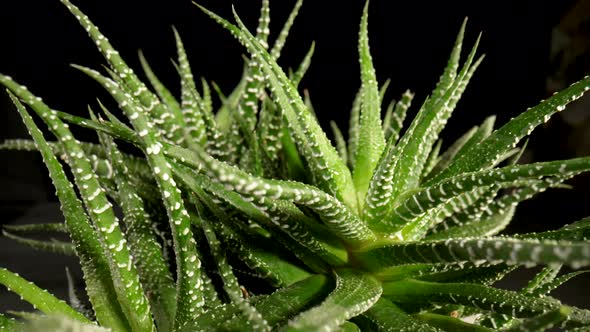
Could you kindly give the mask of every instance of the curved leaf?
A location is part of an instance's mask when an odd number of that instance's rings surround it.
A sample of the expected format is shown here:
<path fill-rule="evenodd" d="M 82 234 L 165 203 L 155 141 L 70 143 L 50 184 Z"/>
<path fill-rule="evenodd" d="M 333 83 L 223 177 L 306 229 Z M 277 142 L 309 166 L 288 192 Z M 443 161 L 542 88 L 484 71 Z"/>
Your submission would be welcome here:
<path fill-rule="evenodd" d="M 382 297 L 369 309 L 362 314 L 362 317 L 367 318 L 371 323 L 377 327 L 378 331 L 391 332 L 404 331 L 427 332 L 441 332 L 441 330 L 435 327 L 414 318 L 406 313 L 390 301 Z"/>
<path fill-rule="evenodd" d="M 201 225 L 206 237 L 213 257 L 216 263 L 223 282 L 223 286 L 232 302 L 237 304 L 254 331 L 269 331 L 270 329 L 268 324 L 257 310 L 248 303 L 249 302 L 242 297 L 242 292 L 240 288 L 239 283 L 233 272 L 233 271 L 227 260 L 217 236 L 209 222 L 206 218 L 200 218 Z"/>
<path fill-rule="evenodd" d="M 119 194 L 119 203 L 124 213 L 124 221 L 126 228 L 126 235 L 133 258 L 137 268 L 140 281 L 150 296 L 148 297 L 159 331 L 171 331 L 174 318 L 176 292 L 173 279 L 168 269 L 168 264 L 163 256 L 161 248 L 154 233 L 149 215 L 145 211 L 144 202 L 132 184 L 128 182 L 129 176 L 129 170 L 122 154 L 110 137 L 99 135 L 103 144 L 107 147 L 109 154 L 109 159 L 113 167 L 114 176 Z"/>
<path fill-rule="evenodd" d="M 168 108 L 141 82 L 134 72 L 125 62 L 119 54 L 112 46 L 109 41 L 90 20 L 90 19 L 68 0 L 60 0 L 78 21 L 83 28 L 87 31 L 88 35 L 94 42 L 97 48 L 109 64 L 115 75 L 117 81 L 120 81 L 133 100 L 137 107 L 144 109 L 154 122 L 153 124 L 163 135 L 163 139 L 168 139 L 174 142 L 179 141 L 182 137 L 183 132 L 178 129 L 183 128 L 182 119 L 169 112 Z M 131 116 L 130 112 L 127 116 Z"/>
<path fill-rule="evenodd" d="M 261 68 L 265 74 L 265 80 L 272 93 L 272 97 L 282 110 L 292 133 L 296 139 L 301 154 L 305 159 L 311 171 L 312 176 L 319 187 L 332 194 L 347 205 L 352 210 L 357 210 L 357 200 L 350 172 L 342 161 L 315 119 L 306 107 L 300 95 L 282 70 L 246 29 L 236 15 L 236 19 L 242 30 L 202 7 L 197 5 L 208 15 L 234 34 L 239 41 L 244 44 L 252 54 L 257 56 Z"/>
<path fill-rule="evenodd" d="M 88 332 L 108 332 L 111 330 L 93 324 L 76 321 L 61 315 L 50 315 L 46 316 L 41 316 L 28 319 L 26 323 L 19 327 L 18 332 L 55 331 L 65 331 Z"/>
<path fill-rule="evenodd" d="M 372 59 L 369 49 L 368 28 L 368 10 L 369 2 L 367 1 L 364 7 L 363 14 L 361 19 L 358 45 L 361 70 L 361 74 L 360 117 L 358 143 L 362 148 L 357 150 L 355 156 L 355 167 L 353 173 L 353 179 L 359 202 L 363 202 L 374 170 L 385 147 L 385 140 L 381 122 L 379 90 L 375 70 L 373 66 Z"/>
<path fill-rule="evenodd" d="M 495 164 L 506 152 L 515 147 L 518 142 L 525 136 L 531 133 L 535 127 L 545 122 L 555 113 L 563 110 L 567 104 L 581 97 L 590 87 L 590 76 L 586 76 L 585 78 L 553 96 L 534 107 L 521 114 L 494 132 L 487 138 L 479 144 L 474 145 L 470 150 L 460 157 L 459 157 L 446 169 L 433 178 L 431 182 L 435 183 L 443 179 L 462 173 L 488 168 Z"/>
<path fill-rule="evenodd" d="M 83 270 L 87 288 L 87 293 L 92 304 L 98 321 L 104 326 L 111 328 L 116 331 L 129 331 L 129 326 L 119 304 L 112 280 L 107 258 L 103 250 L 96 233 L 89 221 L 83 206 L 72 187 L 61 165 L 55 157 L 49 145 L 45 140 L 41 132 L 16 96 L 10 95 L 38 148 L 48 169 L 57 193 L 68 230 L 73 241 Z M 0 76 L 2 84 L 13 83 L 13 81 L 4 76 Z"/>
<path fill-rule="evenodd" d="M 166 209 L 174 243 L 177 266 L 179 270 L 177 276 L 177 309 L 174 326 L 178 328 L 197 315 L 199 310 L 205 305 L 201 295 L 202 287 L 199 276 L 201 263 L 196 253 L 196 243 L 192 235 L 188 213 L 184 206 L 180 191 L 172 177 L 171 166 L 161 152 L 164 143 L 158 140 L 158 134 L 152 129 L 154 125 L 139 105 L 114 82 L 92 70 L 77 66 L 82 71 L 98 82 L 111 93 L 114 99 L 118 101 L 122 109 L 129 118 L 138 131 L 143 143 L 145 155 L 152 170 Z"/>
<path fill-rule="evenodd" d="M 392 210 L 392 217 L 383 223 L 389 227 L 403 227 L 401 237 L 402 239 L 415 232 L 421 233 L 423 228 L 419 218 L 425 215 L 427 211 L 452 198 L 475 189 L 492 185 L 503 186 L 510 186 L 520 180 L 531 179 L 537 177 L 550 176 L 569 177 L 590 170 L 590 156 L 568 160 L 509 166 L 498 169 L 485 170 L 461 175 L 444 180 L 433 186 L 420 189 L 396 201 Z"/>
<path fill-rule="evenodd" d="M 416 188 L 419 184 L 419 180 L 426 160 L 440 132 L 446 123 L 473 73 L 480 63 L 481 58 L 471 66 L 478 44 L 478 38 L 457 78 L 455 77 L 458 64 L 465 22 L 457 39 L 448 64 L 431 98 L 427 98 L 414 120 L 398 144 L 394 146 L 392 140 L 389 141 L 372 178 L 366 198 L 363 214 L 372 229 L 378 229 L 382 226 L 379 222 L 390 210 L 390 202 L 398 198 L 403 192 Z M 403 176 L 393 176 L 396 175 L 403 174 Z"/>
<path fill-rule="evenodd" d="M 311 60 L 315 50 L 315 42 L 312 42 L 312 43 L 308 51 L 303 59 L 297 69 L 290 78 L 293 83 L 293 84 L 296 88 L 298 86 L 305 75 L 311 63 Z"/>
<path fill-rule="evenodd" d="M 18 243 L 25 245 L 37 250 L 72 256 L 76 256 L 75 246 L 70 242 L 60 241 L 52 239 L 53 240 L 38 240 L 22 237 L 3 230 L 2 234 L 8 238 L 13 240 Z"/>
<path fill-rule="evenodd" d="M 530 317 L 559 308 L 562 305 L 556 299 L 548 298 L 534 298 L 516 292 L 489 287 L 476 284 L 458 283 L 436 283 L 412 280 L 406 280 L 383 284 L 383 296 L 395 302 L 408 303 L 451 303 L 460 304 L 488 311 L 492 311 L 509 315 L 513 317 Z"/>
<path fill-rule="evenodd" d="M 287 326 L 282 329 L 285 331 L 317 331 L 321 329 L 325 331 L 331 331 L 350 318 L 362 313 L 371 307 L 379 298 L 382 292 L 381 283 L 369 275 L 356 272 L 349 270 L 345 270 L 336 273 L 336 287 L 328 297 L 319 305 L 311 309 L 300 314 L 291 320 Z"/>
<path fill-rule="evenodd" d="M 282 28 L 270 52 L 271 56 L 275 60 L 279 58 L 283 47 L 284 47 L 287 38 L 289 34 L 291 28 L 298 14 L 304 0 L 297 0 Z"/>
<path fill-rule="evenodd" d="M 406 90 L 402 95 L 400 100 L 395 104 L 392 102 L 388 108 L 384 120 L 384 131 L 385 137 L 388 141 L 391 140 L 393 144 L 397 143 L 401 132 L 408 108 L 409 108 L 414 97 L 414 94 L 410 90 Z"/>
<path fill-rule="evenodd" d="M 525 265 L 532 266 L 538 264 L 552 265 L 557 264 L 562 264 L 577 268 L 590 265 L 590 244 L 585 242 L 565 242 L 529 240 L 522 240 L 510 238 L 496 237 L 498 238 L 478 238 L 450 239 L 443 241 L 432 241 L 399 243 L 383 245 L 375 244 L 356 253 L 357 258 L 366 266 L 371 269 L 377 271 L 393 265 L 413 263 L 449 263 L 472 262 L 505 263 L 509 265 Z"/>
<path fill-rule="evenodd" d="M 218 182 L 230 187 L 244 196 L 261 200 L 289 200 L 296 204 L 304 205 L 314 210 L 329 229 L 345 241 L 352 243 L 359 243 L 375 237 L 364 223 L 348 208 L 337 199 L 313 186 L 291 181 L 269 180 L 255 177 L 231 165 L 215 160 L 199 149 L 194 152 L 174 146 L 167 146 L 163 149 L 167 155 L 196 168 L 204 167 L 207 174 Z"/>
<path fill-rule="evenodd" d="M 263 314 L 265 320 L 272 326 L 276 326 L 281 324 L 294 315 L 314 304 L 330 291 L 331 283 L 329 279 L 322 275 L 313 275 L 290 286 L 282 288 L 267 296 L 258 296 L 251 299 L 251 302 L 258 311 Z M 192 322 L 179 331 L 186 332 L 198 330 L 214 330 L 247 331 L 249 327 L 248 325 L 239 314 L 239 310 L 235 304 L 229 304 L 216 308 L 218 309 L 201 315 Z"/>
<path fill-rule="evenodd" d="M 548 281 L 530 291 L 530 294 L 540 296 L 549 294 L 551 291 L 560 286 L 572 278 L 582 274 L 590 272 L 590 270 L 584 270 L 580 271 L 577 271 L 565 274 Z"/>
<path fill-rule="evenodd" d="M 156 330 L 151 317 L 150 307 L 138 278 L 136 269 L 132 262 L 128 247 L 112 207 L 92 168 L 91 164 L 77 140 L 74 139 L 68 127 L 55 116 L 46 104 L 39 100 L 12 81 L 5 81 L 4 84 L 16 93 L 19 97 L 24 98 L 31 107 L 43 120 L 49 127 L 52 133 L 58 138 L 66 156 L 66 161 L 72 170 L 74 179 L 89 215 L 96 228 L 100 241 L 105 252 L 121 308 L 125 314 L 133 330 L 144 331 Z"/>
<path fill-rule="evenodd" d="M 21 298 L 30 303 L 37 309 L 46 314 L 60 314 L 80 322 L 89 323 L 91 322 L 83 315 L 75 310 L 63 301 L 58 299 L 48 292 L 42 289 L 30 282 L 4 268 L 0 268 L 0 283 L 6 287 L 11 291 L 16 293 L 21 296 Z"/>
<path fill-rule="evenodd" d="M 508 328 L 503 331 L 511 332 L 515 332 L 519 331 L 524 332 L 528 332 L 543 331 L 551 328 L 555 326 L 563 321 L 567 319 L 571 311 L 568 307 L 563 306 L 558 309 L 553 310 L 542 314 L 538 316 L 526 319 L 509 328 Z"/>
<path fill-rule="evenodd" d="M 347 149 L 346 143 L 342 134 L 337 124 L 333 121 L 330 122 L 330 123 L 336 144 L 337 149 L 341 159 L 345 162 L 348 160 Z"/>
<path fill-rule="evenodd" d="M 0 314 L 0 330 L 5 331 L 13 331 L 17 325 L 17 321 L 4 315 L 5 314 Z"/>
<path fill-rule="evenodd" d="M 416 314 L 415 317 L 424 322 L 430 325 L 435 326 L 445 331 L 451 331 L 474 332 L 489 332 L 493 331 L 493 330 L 477 325 L 472 324 L 465 322 L 460 319 L 448 316 L 437 314 L 425 312 Z"/>
<path fill-rule="evenodd" d="M 7 230 L 18 233 L 29 233 L 44 232 L 48 232 L 67 233 L 68 231 L 66 223 L 41 223 L 39 224 L 5 225 L 1 227 Z"/>

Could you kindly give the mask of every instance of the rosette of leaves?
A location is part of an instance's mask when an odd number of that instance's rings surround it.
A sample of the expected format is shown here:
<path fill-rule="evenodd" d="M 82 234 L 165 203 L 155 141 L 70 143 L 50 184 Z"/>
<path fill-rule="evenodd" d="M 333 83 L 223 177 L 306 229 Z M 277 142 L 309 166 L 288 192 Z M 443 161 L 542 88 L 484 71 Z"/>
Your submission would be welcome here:
<path fill-rule="evenodd" d="M 6 269 L 0 269 L 0 282 L 36 307 L 37 312 L 0 316 L 2 330 L 127 331 L 355 331 L 464 331 L 510 330 L 539 331 L 556 325 L 583 330 L 590 326 L 589 311 L 565 305 L 547 293 L 584 270 L 560 275 L 562 265 L 577 269 L 590 265 L 589 220 L 585 219 L 556 230 L 508 237 L 500 234 L 512 217 L 518 203 L 590 169 L 590 157 L 528 164 L 517 164 L 524 147 L 518 143 L 534 129 L 590 89 L 590 78 L 583 79 L 494 130 L 493 116 L 463 135 L 444 152 L 438 138 L 483 57 L 477 57 L 477 41 L 462 61 L 463 23 L 446 66 L 433 92 L 421 101 L 415 118 L 402 130 L 405 114 L 415 95 L 407 90 L 396 103 L 382 104 L 387 84 L 379 87 L 369 49 L 367 4 L 362 15 L 358 40 L 361 85 L 352 108 L 347 141 L 334 123 L 335 146 L 319 126 L 309 99 L 298 92 L 298 86 L 310 63 L 313 45 L 296 70 L 286 72 L 276 63 L 301 4 L 299 0 L 271 47 L 269 43 L 269 2 L 263 0 L 258 28 L 252 34 L 235 14 L 235 25 L 201 7 L 202 11 L 234 35 L 249 53 L 241 83 L 227 96 L 213 85 L 221 105 L 215 112 L 211 89 L 207 81 L 195 82 L 180 36 L 175 30 L 181 93 L 178 97 L 163 85 L 142 54 L 141 61 L 150 87 L 143 83 L 91 21 L 68 0 L 62 0 L 99 48 L 108 63 L 104 74 L 82 66 L 74 66 L 107 89 L 119 106 L 114 114 L 100 103 L 100 113 L 91 109 L 86 119 L 55 110 L 8 76 L 0 77 L 33 139 L 5 141 L 2 148 L 40 151 L 62 206 L 65 223 L 5 227 L 4 235 L 33 248 L 79 256 L 88 303 L 77 298 L 73 288 L 68 304 Z M 491 286 L 517 266 L 545 266 L 522 291 L 508 291 Z M 72 136 L 68 123 L 97 131 L 99 143 L 81 142 Z M 68 233 L 70 241 L 43 241 L 29 237 L 32 232 Z M 46 140 L 30 113 L 41 119 L 56 140 Z M 131 145 L 135 150 L 119 150 L 121 144 Z M 120 206 L 122 218 L 113 209 Z"/>

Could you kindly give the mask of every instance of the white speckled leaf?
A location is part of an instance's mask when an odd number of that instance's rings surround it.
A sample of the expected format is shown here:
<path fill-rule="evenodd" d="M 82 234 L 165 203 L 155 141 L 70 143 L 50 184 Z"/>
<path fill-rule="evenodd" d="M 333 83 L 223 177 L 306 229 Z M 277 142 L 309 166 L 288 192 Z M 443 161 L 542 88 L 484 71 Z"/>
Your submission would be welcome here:
<path fill-rule="evenodd" d="M 45 251 L 60 254 L 72 256 L 76 255 L 75 246 L 70 242 L 55 240 L 40 240 L 29 238 L 23 237 L 9 232 L 3 229 L 2 233 L 4 236 L 20 244 L 28 246 L 36 250 Z"/>
<path fill-rule="evenodd" d="M 357 200 L 349 170 L 342 161 L 315 119 L 305 106 L 301 97 L 280 67 L 243 26 L 236 14 L 236 19 L 242 30 L 204 8 L 200 7 L 204 12 L 234 34 L 238 40 L 246 46 L 251 53 L 256 55 L 262 69 L 265 74 L 265 82 L 271 91 L 271 95 L 282 108 L 292 133 L 296 137 L 299 150 L 306 160 L 315 181 L 320 188 L 333 195 L 354 211 L 357 207 Z"/>
<path fill-rule="evenodd" d="M 137 130 L 142 141 L 141 145 L 152 170 L 168 215 L 168 219 L 172 232 L 178 270 L 177 277 L 177 309 L 174 326 L 180 327 L 197 315 L 204 305 L 202 294 L 202 284 L 199 276 L 201 263 L 197 256 L 195 240 L 192 235 L 188 213 L 184 207 L 180 191 L 173 179 L 171 166 L 161 152 L 164 142 L 158 140 L 159 133 L 152 129 L 154 126 L 150 119 L 143 111 L 139 105 L 114 82 L 106 78 L 95 71 L 81 67 L 77 67 L 82 71 L 94 79 L 110 92 Z"/>
<path fill-rule="evenodd" d="M 383 245 L 375 244 L 357 253 L 358 260 L 370 269 L 378 271 L 390 266 L 412 263 L 445 263 L 478 262 L 485 261 L 492 264 L 503 263 L 510 265 L 522 265 L 533 266 L 538 264 L 549 265 L 564 264 L 576 269 L 581 267 L 590 265 L 590 244 L 585 242 L 567 242 L 528 240 L 524 240 L 502 237 L 489 237 L 487 238 L 473 238 L 451 239 L 440 241 L 409 242 Z"/>
<path fill-rule="evenodd" d="M 17 274 L 11 272 L 3 268 L 0 268 L 0 283 L 6 287 L 11 291 L 16 293 L 21 296 L 21 298 L 30 303 L 38 310 L 46 314 L 60 314 L 80 322 L 87 323 L 91 322 L 83 315 L 75 310 L 63 301 L 57 298 L 45 290 L 24 279 Z"/>
<path fill-rule="evenodd" d="M 508 166 L 498 169 L 485 170 L 461 175 L 446 179 L 432 186 L 420 189 L 402 198 L 394 203 L 391 216 L 380 225 L 396 228 L 395 224 L 402 227 L 402 238 L 415 231 L 422 226 L 419 222 L 421 217 L 431 209 L 447 201 L 452 198 L 475 189 L 492 185 L 508 187 L 521 180 L 532 179 L 536 177 L 559 176 L 569 177 L 590 170 L 590 157 L 567 160 L 537 163 L 532 164 Z"/>
<path fill-rule="evenodd" d="M 355 167 L 353 173 L 353 179 L 359 202 L 363 202 L 374 170 L 378 162 L 385 147 L 385 139 L 381 121 L 381 102 L 379 98 L 379 90 L 377 80 L 373 63 L 369 48 L 368 29 L 368 10 L 369 2 L 366 1 L 361 20 L 358 43 L 361 72 L 360 118 L 359 127 L 358 145 L 362 147 L 355 152 Z"/>
<path fill-rule="evenodd" d="M 328 332 L 333 331 L 341 324 L 350 318 L 362 313 L 371 307 L 379 298 L 382 292 L 381 283 L 369 275 L 348 270 L 336 272 L 336 288 L 327 297 L 322 303 L 300 314 L 291 320 L 288 325 L 283 328 L 282 331 L 316 331 L 320 330 Z"/>
<path fill-rule="evenodd" d="M 116 292 L 113 285 L 106 256 L 85 212 L 82 204 L 73 189 L 71 184 L 48 144 L 30 116 L 26 111 L 24 107 L 16 97 L 12 96 L 14 102 L 38 148 L 48 169 L 59 199 L 69 233 L 76 247 L 76 251 L 81 263 L 88 294 L 98 321 L 104 326 L 111 328 L 117 331 L 129 331 L 129 326 L 118 302 Z M 6 77 L 0 76 L 5 81 Z"/>
<path fill-rule="evenodd" d="M 566 105 L 582 96 L 590 87 L 590 75 L 551 97 L 532 108 L 521 114 L 494 132 L 487 138 L 479 144 L 476 145 L 463 155 L 459 157 L 444 170 L 431 180 L 433 183 L 457 174 L 487 168 L 495 164 L 500 157 L 505 153 L 516 146 L 521 139 L 532 132 L 535 127 L 545 122 L 555 113 L 564 110 Z"/>

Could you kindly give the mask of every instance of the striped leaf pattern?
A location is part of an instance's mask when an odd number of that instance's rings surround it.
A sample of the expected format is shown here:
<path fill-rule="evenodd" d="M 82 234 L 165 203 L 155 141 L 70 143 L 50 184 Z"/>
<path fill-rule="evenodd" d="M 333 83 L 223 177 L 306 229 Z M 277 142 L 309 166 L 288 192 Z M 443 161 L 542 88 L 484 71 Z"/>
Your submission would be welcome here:
<path fill-rule="evenodd" d="M 549 293 L 570 279 L 585 273 L 590 265 L 590 217 L 554 230 L 506 236 L 504 230 L 516 215 L 519 203 L 554 187 L 568 188 L 567 180 L 590 169 L 590 157 L 520 164 L 528 143 L 518 144 L 537 126 L 590 89 L 588 76 L 495 129 L 495 117 L 491 115 L 447 146 L 440 136 L 484 56 L 477 56 L 479 35 L 467 54 L 462 54 L 467 21 L 463 21 L 443 72 L 429 96 L 407 90 L 389 104 L 383 101 L 400 86 L 395 78 L 379 82 L 369 43 L 369 1 L 359 16 L 358 46 L 361 85 L 353 99 L 348 129 L 331 122 L 333 142 L 320 126 L 322 107 L 312 99 L 318 93 L 299 86 L 311 66 L 316 43 L 307 44 L 296 67 L 281 67 L 277 62 L 304 1 L 296 0 L 278 35 L 271 35 L 271 0 L 262 0 L 256 30 L 250 32 L 234 10 L 235 25 L 197 4 L 203 13 L 229 31 L 246 50 L 240 81 L 231 90 L 197 74 L 199 63 L 189 63 L 190 46 L 181 39 L 181 32 L 173 29 L 180 90 L 170 89 L 160 79 L 161 69 L 150 65 L 141 51 L 138 58 L 147 81 L 143 83 L 98 28 L 69 0 L 60 0 L 85 30 L 107 62 L 103 73 L 77 65 L 73 66 L 98 83 L 113 97 L 117 107 L 110 109 L 99 100 L 96 112 L 88 105 L 89 118 L 55 110 L 5 74 L 0 78 L 33 139 L 10 139 L 0 143 L 0 151 L 37 151 L 43 157 L 62 207 L 65 223 L 2 226 L 5 238 L 30 248 L 79 257 L 87 296 L 78 296 L 75 282 L 66 268 L 69 304 L 0 266 L 0 283 L 34 306 L 41 313 L 13 312 L 0 315 L 0 331 L 58 330 L 136 332 L 229 331 L 542 331 L 553 328 L 585 332 L 590 326 L 590 311 L 564 304 Z M 521 291 L 506 291 L 494 285 L 519 267 L 543 266 Z M 98 133 L 98 142 L 79 142 L 71 133 L 68 124 Z M 25 107 L 29 107 L 55 138 L 47 140 Z M 422 102 L 413 120 L 405 120 L 415 98 Z M 199 49 L 215 52 L 202 41 Z"/>

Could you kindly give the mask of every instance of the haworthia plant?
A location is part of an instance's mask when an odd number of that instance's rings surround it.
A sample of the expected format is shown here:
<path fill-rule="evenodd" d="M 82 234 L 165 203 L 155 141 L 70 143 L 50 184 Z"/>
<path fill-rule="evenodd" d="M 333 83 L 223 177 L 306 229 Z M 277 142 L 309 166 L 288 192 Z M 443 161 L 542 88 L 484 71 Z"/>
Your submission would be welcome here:
<path fill-rule="evenodd" d="M 466 22 L 461 26 L 448 62 L 431 95 L 421 97 L 416 116 L 404 130 L 405 117 L 416 95 L 406 89 L 397 102 L 383 103 L 390 81 L 379 84 L 369 47 L 368 0 L 361 15 L 358 42 L 361 87 L 352 101 L 348 135 L 332 121 L 333 144 L 318 123 L 309 92 L 297 89 L 313 58 L 314 43 L 294 71 L 285 71 L 277 62 L 303 1 L 298 0 L 278 35 L 270 34 L 270 0 L 263 0 L 256 32 L 250 32 L 234 11 L 236 25 L 198 5 L 203 12 L 231 33 L 247 52 L 241 81 L 227 96 L 219 86 L 204 79 L 197 83 L 180 32 L 174 30 L 180 88 L 178 97 L 159 78 L 142 53 L 139 59 L 153 92 L 145 85 L 84 13 L 68 0 L 61 0 L 90 36 L 107 61 L 106 74 L 79 65 L 74 66 L 104 87 L 119 105 L 112 112 L 100 102 L 88 119 L 52 109 L 26 88 L 3 74 L 0 78 L 33 139 L 8 140 L 0 144 L 2 150 L 38 151 L 42 156 L 61 202 L 65 224 L 6 226 L 2 231 L 6 237 L 34 249 L 79 257 L 89 304 L 76 296 L 69 273 L 70 304 L 0 266 L 0 283 L 41 312 L 0 314 L 0 330 L 9 331 L 251 331 L 541 331 L 556 326 L 581 330 L 590 329 L 590 311 L 569 306 L 547 294 L 586 269 L 559 275 L 563 266 L 579 269 L 590 266 L 590 222 L 587 218 L 553 231 L 507 236 L 502 234 L 519 203 L 590 169 L 590 157 L 516 165 L 526 145 L 516 146 L 532 130 L 590 89 L 590 78 L 583 79 L 494 130 L 494 116 L 468 131 L 443 151 L 439 136 L 483 58 L 476 55 L 479 38 L 461 61 Z M 507 291 L 492 286 L 517 266 L 546 266 L 520 291 Z M 65 122 L 97 132 L 97 143 L 76 141 Z M 36 114 L 56 139 L 46 139 L 31 115 Z M 211 85 L 222 103 L 216 106 L 211 96 Z M 130 144 L 135 150 L 119 151 L 119 143 Z M 115 215 L 115 205 L 123 212 L 121 222 Z M 47 233 L 60 234 L 60 241 L 50 238 Z"/>

